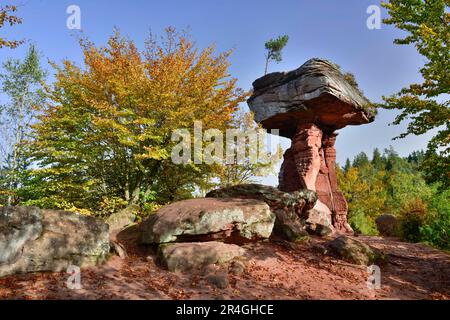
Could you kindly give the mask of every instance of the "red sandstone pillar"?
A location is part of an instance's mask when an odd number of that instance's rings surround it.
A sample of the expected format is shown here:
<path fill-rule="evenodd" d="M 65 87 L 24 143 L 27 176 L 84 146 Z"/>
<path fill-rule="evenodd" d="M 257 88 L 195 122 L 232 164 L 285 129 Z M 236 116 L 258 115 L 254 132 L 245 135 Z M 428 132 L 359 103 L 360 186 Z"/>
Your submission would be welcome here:
<path fill-rule="evenodd" d="M 320 172 L 317 180 L 316 187 L 318 194 L 318 198 L 329 207 L 332 213 L 332 219 L 334 227 L 341 232 L 354 232 L 347 222 L 348 205 L 342 193 L 338 187 L 336 171 L 336 154 L 335 143 L 337 134 L 333 132 L 333 133 L 323 135 L 322 144 L 322 158 L 325 166 L 325 170 Z M 317 185 L 322 182 L 321 186 Z"/>
<path fill-rule="evenodd" d="M 315 125 L 310 123 L 308 124 L 302 124 L 297 127 L 296 133 L 292 140 L 292 152 L 296 166 L 297 172 L 300 178 L 300 183 L 302 187 L 311 190 L 316 190 L 316 181 L 320 166 L 321 161 L 319 152 L 322 144 L 322 130 Z"/>
<path fill-rule="evenodd" d="M 335 167 L 336 165 L 336 152 L 335 147 L 336 133 L 325 133 L 313 123 L 299 125 L 295 135 L 292 140 L 291 148 L 287 150 L 284 155 L 284 161 L 281 167 L 279 178 L 279 189 L 286 192 L 290 192 L 304 188 L 318 192 L 317 193 L 319 201 L 326 205 L 330 210 L 332 214 L 333 227 L 340 232 L 351 232 L 353 231 L 347 222 L 347 213 L 348 209 L 346 200 L 338 187 Z"/>

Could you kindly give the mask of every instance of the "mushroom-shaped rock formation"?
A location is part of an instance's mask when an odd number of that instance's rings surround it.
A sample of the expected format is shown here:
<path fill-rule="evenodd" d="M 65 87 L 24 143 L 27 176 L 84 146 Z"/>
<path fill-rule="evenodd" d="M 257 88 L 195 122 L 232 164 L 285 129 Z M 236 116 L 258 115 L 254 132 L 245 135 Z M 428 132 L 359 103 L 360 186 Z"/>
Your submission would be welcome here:
<path fill-rule="evenodd" d="M 353 232 L 347 221 L 347 203 L 343 195 L 338 188 L 335 169 L 336 152 L 334 147 L 337 134 L 335 131 L 349 125 L 359 125 L 372 122 L 375 116 L 375 110 L 369 101 L 353 84 L 349 83 L 334 63 L 320 59 L 311 59 L 297 69 L 289 72 L 277 72 L 266 75 L 253 82 L 253 95 L 249 98 L 248 103 L 250 110 L 254 112 L 255 118 L 266 129 L 278 129 L 280 135 L 292 139 L 291 147 L 284 153 L 284 159 L 279 176 L 279 189 L 286 192 L 294 191 L 306 188 L 317 192 L 318 200 L 313 210 L 319 211 L 330 216 L 336 230 L 342 232 Z"/>

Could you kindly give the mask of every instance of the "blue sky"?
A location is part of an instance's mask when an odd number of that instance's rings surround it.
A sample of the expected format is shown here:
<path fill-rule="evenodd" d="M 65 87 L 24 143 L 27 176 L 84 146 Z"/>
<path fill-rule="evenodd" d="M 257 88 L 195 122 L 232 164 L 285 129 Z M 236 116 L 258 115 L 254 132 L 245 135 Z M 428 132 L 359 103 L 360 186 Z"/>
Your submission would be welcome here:
<path fill-rule="evenodd" d="M 281 71 L 295 69 L 312 57 L 327 58 L 341 65 L 344 70 L 354 73 L 361 89 L 371 101 L 380 101 L 382 95 L 388 95 L 413 82 L 420 81 L 419 69 L 425 61 L 412 47 L 393 45 L 392 40 L 404 33 L 384 24 L 380 30 L 369 30 L 366 26 L 367 6 L 380 3 L 374 0 L 288 0 L 284 1 L 248 0 L 177 0 L 159 1 L 137 0 L 9 0 L 1 0 L 0 4 L 11 3 L 19 5 L 19 14 L 24 20 L 22 25 L 2 29 L 1 34 L 11 38 L 24 38 L 35 44 L 45 58 L 59 63 L 64 57 L 82 64 L 82 55 L 75 37 L 76 31 L 66 29 L 67 11 L 68 5 L 78 5 L 81 10 L 81 23 L 84 34 L 97 44 L 103 45 L 115 26 L 134 40 L 141 48 L 149 31 L 159 34 L 168 26 L 184 29 L 188 28 L 192 37 L 201 48 L 215 42 L 218 51 L 233 49 L 230 74 L 238 79 L 238 85 L 247 90 L 251 88 L 251 83 L 264 73 L 264 41 L 282 34 L 289 34 L 290 40 L 284 51 L 282 63 L 270 65 L 270 71 Z M 403 156 L 415 150 L 424 148 L 431 135 L 415 136 L 395 141 L 390 140 L 403 131 L 405 126 L 388 126 L 397 112 L 381 110 L 374 123 L 362 126 L 348 127 L 341 130 L 337 140 L 337 160 L 342 163 L 362 150 L 370 154 L 375 147 L 383 149 L 392 145 Z M 23 57 L 26 49 L 26 45 L 14 50 L 0 49 L 0 62 L 9 57 Z M 276 177 L 270 177 L 264 181 L 276 185 Z M 286 148 L 290 143 L 283 139 L 282 144 Z M 382 17 L 386 17 L 386 12 L 382 9 Z"/>

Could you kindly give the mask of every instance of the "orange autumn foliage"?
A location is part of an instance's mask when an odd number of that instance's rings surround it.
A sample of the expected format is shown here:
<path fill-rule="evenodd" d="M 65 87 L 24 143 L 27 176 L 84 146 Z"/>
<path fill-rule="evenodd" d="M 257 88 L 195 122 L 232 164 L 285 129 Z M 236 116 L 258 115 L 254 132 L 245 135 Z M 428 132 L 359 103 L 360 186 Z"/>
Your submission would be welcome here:
<path fill-rule="evenodd" d="M 215 167 L 204 165 L 174 165 L 169 156 L 174 143 L 170 140 L 172 131 L 181 128 L 193 128 L 193 120 L 202 120 L 204 129 L 213 128 L 223 130 L 231 126 L 233 117 L 239 103 L 248 95 L 236 87 L 236 80 L 228 76 L 230 51 L 215 56 L 213 46 L 200 50 L 187 38 L 168 28 L 162 42 L 151 38 L 146 42 L 145 50 L 140 51 L 133 41 L 123 37 L 116 31 L 105 47 L 98 47 L 86 40 L 80 41 L 84 56 L 84 67 L 80 68 L 70 61 L 64 61 L 61 67 L 56 65 L 56 81 L 48 90 L 49 104 L 42 108 L 40 120 L 34 127 L 35 138 L 30 145 L 33 157 L 42 167 L 32 172 L 33 179 L 40 183 L 33 183 L 33 194 L 40 195 L 29 204 L 70 207 L 96 209 L 103 198 L 120 197 L 130 204 L 157 198 L 168 200 L 195 188 Z"/>

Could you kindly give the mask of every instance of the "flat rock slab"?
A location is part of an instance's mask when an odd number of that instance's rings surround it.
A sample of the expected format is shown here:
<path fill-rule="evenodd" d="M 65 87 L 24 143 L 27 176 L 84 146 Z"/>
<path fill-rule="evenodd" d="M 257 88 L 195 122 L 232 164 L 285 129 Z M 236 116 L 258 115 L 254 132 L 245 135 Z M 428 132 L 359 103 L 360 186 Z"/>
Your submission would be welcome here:
<path fill-rule="evenodd" d="M 255 120 L 263 125 L 267 129 L 279 129 L 282 136 L 292 139 L 298 124 L 303 123 L 315 123 L 333 130 L 339 129 L 349 125 L 356 125 L 368 123 L 374 120 L 375 110 L 361 92 L 346 80 L 340 70 L 334 63 L 321 59 L 311 59 L 297 69 L 289 72 L 280 72 L 272 73 L 258 79 L 253 83 L 254 91 L 248 102 L 250 110 L 254 112 Z"/>
<path fill-rule="evenodd" d="M 205 197 L 224 198 L 230 198 L 253 199 L 261 200 L 265 202 L 270 206 L 286 207 L 293 208 L 300 214 L 303 210 L 308 210 L 314 207 L 317 197 L 315 192 L 306 189 L 292 192 L 284 192 L 275 187 L 259 184 L 251 183 L 249 184 L 243 184 L 220 188 L 209 192 Z"/>
<path fill-rule="evenodd" d="M 162 208 L 142 223 L 141 228 L 141 243 L 146 244 L 176 242 L 185 242 L 215 240 L 228 240 L 232 243 L 235 239 L 244 240 L 254 240 L 267 238 L 271 235 L 274 224 L 275 218 L 268 205 L 263 201 L 251 199 L 241 199 L 229 198 L 225 199 L 205 198 L 200 198 L 176 202 Z"/>
<path fill-rule="evenodd" d="M 304 229 L 304 222 L 301 218 L 313 207 L 317 200 L 317 196 L 315 192 L 306 189 L 292 192 L 283 192 L 274 187 L 258 184 L 242 184 L 233 186 L 221 188 L 210 192 L 206 195 L 207 197 L 222 198 L 226 198 L 230 197 L 246 199 L 254 199 L 261 200 L 267 203 L 276 217 L 274 228 L 274 233 L 290 241 L 303 240 L 307 233 Z"/>
<path fill-rule="evenodd" d="M 62 211 L 50 210 L 43 210 L 33 207 L 5 207 L 0 209 L 0 276 L 19 273 L 42 271 L 65 271 L 69 265 L 75 265 L 81 267 L 94 265 L 104 261 L 109 251 L 109 238 L 108 225 L 95 218 Z"/>
<path fill-rule="evenodd" d="M 245 249 L 239 246 L 232 244 L 227 244 L 215 241 L 208 241 L 210 242 L 180 243 L 165 244 L 160 245 L 158 254 L 161 264 L 169 270 L 174 272 L 181 271 L 188 271 L 194 269 L 201 269 L 213 264 L 225 264 L 236 258 L 241 257 L 245 254 Z"/>
<path fill-rule="evenodd" d="M 351 238 L 346 236 L 340 236 L 335 239 L 327 243 L 326 246 L 328 249 L 330 254 L 349 262 L 355 264 L 359 265 L 363 265 L 380 264 L 385 262 L 385 257 L 383 253 L 378 249 L 372 247 L 360 241 Z"/>

